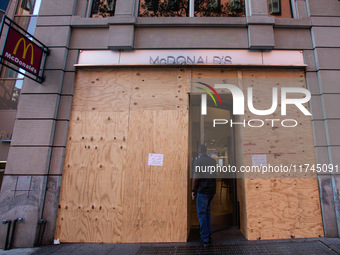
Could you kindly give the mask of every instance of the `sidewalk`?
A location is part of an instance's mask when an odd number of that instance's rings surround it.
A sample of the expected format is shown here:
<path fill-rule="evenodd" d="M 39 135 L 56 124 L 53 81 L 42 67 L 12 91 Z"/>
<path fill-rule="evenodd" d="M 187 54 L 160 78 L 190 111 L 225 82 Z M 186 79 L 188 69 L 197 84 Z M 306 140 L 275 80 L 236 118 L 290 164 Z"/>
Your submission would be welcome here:
<path fill-rule="evenodd" d="M 335 254 L 340 254 L 340 238 L 322 238 L 267 240 L 247 241 L 236 226 L 213 232 L 213 242 L 211 246 L 206 248 L 201 247 L 198 243 L 199 237 L 199 229 L 192 229 L 188 238 L 188 242 L 184 243 L 119 243 L 115 244 L 105 243 L 66 243 L 58 245 L 51 245 L 38 248 L 24 249 L 15 249 L 8 251 L 0 250 L 0 255 L 4 254 L 9 255 L 13 254 L 18 255 L 56 255 L 61 254 L 84 255 L 118 255 L 125 254 L 123 255 L 135 254 L 139 255 L 152 254 L 156 255 L 163 254 L 193 255 L 198 254 L 252 254 L 268 254 L 272 255 L 289 254 L 306 254 L 310 255 Z"/>
<path fill-rule="evenodd" d="M 70 244 L 52 245 L 38 248 L 18 249 L 14 249 L 7 251 L 0 250 L 0 254 L 30 255 L 66 254 L 83 255 L 90 255 L 94 254 L 98 255 L 105 254 L 109 255 L 120 254 L 180 254 L 267 254 L 313 254 L 317 255 L 326 254 L 340 254 L 340 239 L 336 238 L 314 238 L 312 239 L 273 240 L 267 241 L 234 241 L 214 244 L 209 247 L 205 248 L 200 247 L 197 242 L 180 243 L 146 244 L 100 244 L 96 243 L 92 244 Z"/>

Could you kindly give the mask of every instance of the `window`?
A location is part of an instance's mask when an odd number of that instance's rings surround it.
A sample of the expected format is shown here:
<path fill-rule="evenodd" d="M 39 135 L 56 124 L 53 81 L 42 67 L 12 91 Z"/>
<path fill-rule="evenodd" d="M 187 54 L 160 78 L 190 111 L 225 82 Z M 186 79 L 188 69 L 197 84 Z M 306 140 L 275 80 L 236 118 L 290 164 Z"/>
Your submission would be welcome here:
<path fill-rule="evenodd" d="M 8 68 L 3 68 L 5 72 L 6 79 L 0 79 L 0 110 L 16 109 L 18 104 L 19 97 L 21 89 L 22 82 L 22 78 L 20 79 L 16 77 L 17 73 L 16 73 L 12 70 Z"/>
<path fill-rule="evenodd" d="M 268 6 L 268 15 L 280 18 L 291 18 L 293 17 L 292 13 L 292 11 L 293 13 L 291 0 L 267 0 Z"/>
<path fill-rule="evenodd" d="M 93 3 L 92 8 L 91 17 L 103 17 L 114 16 L 115 9 L 115 5 L 116 1 L 114 0 L 94 0 Z"/>
<path fill-rule="evenodd" d="M 245 16 L 245 10 L 244 1 L 238 0 L 200 0 L 196 0 L 195 3 L 195 16 L 200 17 L 236 17 Z"/>
<path fill-rule="evenodd" d="M 1 11 L 6 12 L 9 1 L 10 0 L 1 0 L 0 3 L 0 10 L 3 10 Z"/>
<path fill-rule="evenodd" d="M 244 0 L 140 0 L 139 9 L 139 16 L 142 17 L 240 17 L 245 16 L 245 9 Z"/>
<path fill-rule="evenodd" d="M 33 13 L 34 3 L 32 0 L 22 0 L 21 7 L 22 9 L 27 11 L 31 14 Z"/>
<path fill-rule="evenodd" d="M 189 7 L 188 0 L 141 0 L 140 3 L 139 12 L 139 16 L 142 17 L 185 17 L 189 16 Z"/>

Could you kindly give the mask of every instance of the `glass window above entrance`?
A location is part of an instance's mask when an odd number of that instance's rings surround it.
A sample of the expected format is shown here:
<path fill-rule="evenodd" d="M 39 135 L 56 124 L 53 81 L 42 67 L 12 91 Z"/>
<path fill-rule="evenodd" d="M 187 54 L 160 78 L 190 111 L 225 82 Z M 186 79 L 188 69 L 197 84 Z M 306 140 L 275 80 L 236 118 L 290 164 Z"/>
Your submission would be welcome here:
<path fill-rule="evenodd" d="M 139 9 L 139 16 L 142 17 L 240 17 L 245 16 L 245 7 L 244 0 L 140 0 Z"/>
<path fill-rule="evenodd" d="M 195 3 L 195 16 L 198 17 L 240 17 L 245 16 L 245 9 L 244 0 L 196 0 Z"/>
<path fill-rule="evenodd" d="M 189 15 L 189 0 L 140 0 L 139 11 L 139 16 L 142 17 L 188 17 Z"/>
<path fill-rule="evenodd" d="M 295 16 L 294 13 L 295 12 L 293 6 L 294 8 L 296 0 L 267 0 L 268 6 L 268 12 L 269 16 L 273 16 L 279 18 L 291 18 Z"/>
<path fill-rule="evenodd" d="M 114 16 L 116 0 L 94 0 L 93 3 L 92 8 L 91 17 L 103 17 Z"/>

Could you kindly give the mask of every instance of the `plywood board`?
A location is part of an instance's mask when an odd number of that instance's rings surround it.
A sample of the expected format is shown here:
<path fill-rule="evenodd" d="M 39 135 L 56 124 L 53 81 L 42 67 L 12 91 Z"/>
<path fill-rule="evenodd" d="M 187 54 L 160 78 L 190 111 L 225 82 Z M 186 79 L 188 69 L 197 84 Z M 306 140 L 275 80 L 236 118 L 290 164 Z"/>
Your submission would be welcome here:
<path fill-rule="evenodd" d="M 183 209 L 187 207 L 187 169 L 188 135 L 187 129 L 188 117 L 188 112 L 185 110 L 177 111 L 169 110 L 165 111 L 145 110 L 131 111 L 129 131 L 128 151 L 125 169 L 130 169 L 125 175 L 124 184 L 124 210 L 125 214 L 123 228 L 125 242 L 166 242 L 170 241 L 175 242 L 181 242 L 186 241 L 187 233 L 187 209 Z M 148 153 L 164 154 L 164 159 L 163 166 L 148 166 Z"/>
<path fill-rule="evenodd" d="M 146 109 L 163 110 L 174 109 L 172 110 L 188 109 L 188 94 L 190 90 L 190 74 L 188 69 L 162 69 L 161 73 L 157 68 L 151 68 L 142 70 L 138 69 L 133 69 L 133 74 L 130 110 L 135 110 Z"/>
<path fill-rule="evenodd" d="M 270 115 L 261 116 L 251 113 L 246 105 L 244 119 L 251 125 L 259 125 L 261 119 L 265 124 L 262 128 L 257 128 L 246 126 L 243 130 L 244 160 L 245 165 L 252 166 L 252 156 L 257 154 L 266 155 L 268 164 L 275 165 L 302 165 L 306 163 L 315 164 L 315 156 L 311 118 L 310 116 L 306 116 L 294 105 L 287 106 L 287 115 L 281 117 L 281 112 L 280 91 L 282 87 L 306 87 L 303 70 L 273 70 L 266 72 L 259 70 L 244 70 L 242 83 L 244 87 L 243 91 L 246 96 L 247 94 L 246 88 L 253 87 L 253 104 L 256 109 L 269 109 L 272 104 L 272 91 L 273 87 L 278 88 L 278 106 L 275 112 Z M 283 126 L 280 122 L 287 119 L 292 119 L 297 121 L 298 125 L 292 128 Z M 308 173 L 304 174 L 296 173 L 291 173 L 284 176 L 297 177 L 305 177 L 311 175 L 315 177 L 315 173 Z M 303 96 L 300 94 L 289 93 L 289 98 Z M 266 177 L 283 177 L 279 174 Z M 304 106 L 309 110 L 308 103 Z M 248 177 L 256 177 L 254 174 Z M 269 121 L 274 119 L 276 122 Z M 285 122 L 291 124 L 294 122 Z"/>
<path fill-rule="evenodd" d="M 90 69 L 88 70 L 78 70 L 74 96 L 67 144 L 55 236 L 62 242 L 164 242 L 168 241 L 179 242 L 187 241 L 187 184 L 188 174 L 187 170 L 188 150 L 188 94 L 190 82 L 185 69 L 142 69 Z M 164 163 L 162 167 L 148 166 L 147 157 L 149 153 L 160 153 L 164 155 Z"/>
<path fill-rule="evenodd" d="M 266 174 L 248 175 L 245 180 L 248 238 L 250 240 L 260 239 L 305 238 L 323 236 L 323 229 L 316 173 L 294 174 L 279 173 L 272 175 Z M 265 120 L 270 119 L 294 119 L 298 121 L 298 125 L 293 128 L 287 128 L 276 122 L 273 127 L 271 122 L 260 128 L 252 128 L 248 126 L 243 129 L 243 157 L 244 165 L 252 166 L 252 155 L 266 155 L 267 163 L 271 165 L 285 165 L 316 164 L 311 121 L 311 117 L 305 115 L 294 106 L 287 107 L 287 116 L 281 116 L 280 93 L 279 95 L 279 105 L 274 113 L 270 116 L 260 116 L 252 114 L 247 107 L 245 117 L 247 121 L 255 119 Z M 243 92 L 247 94 L 246 88 L 253 87 L 253 100 L 255 109 L 267 109 L 271 107 L 272 101 L 272 88 L 277 87 L 280 91 L 280 87 L 306 87 L 303 70 L 243 70 L 242 74 Z M 290 98 L 302 95 L 289 94 Z M 309 106 L 305 103 L 305 107 L 309 110 Z M 269 179 L 265 177 L 273 177 Z"/>
<path fill-rule="evenodd" d="M 75 101 L 72 107 L 72 111 L 96 111 L 101 112 L 106 111 L 110 112 L 119 111 L 129 111 L 132 85 L 131 81 L 133 76 L 132 69 L 89 69 L 87 70 L 80 70 L 77 75 L 76 85 L 74 91 L 74 97 Z"/>
<path fill-rule="evenodd" d="M 263 175 L 255 175 L 245 174 L 245 179 L 238 180 L 237 184 L 238 200 L 240 204 L 241 231 L 249 240 L 262 239 L 291 238 L 316 237 L 323 235 L 321 212 L 316 174 L 310 173 L 305 175 L 299 174 L 298 179 L 295 174 L 287 178 L 281 178 L 288 176 L 279 174 L 271 178 L 267 178 Z M 266 122 L 265 126 L 260 128 L 236 127 L 236 166 L 252 166 L 252 155 L 266 155 L 267 163 L 273 165 L 296 165 L 308 163 L 316 164 L 311 121 L 311 117 L 305 115 L 294 106 L 287 106 L 287 116 L 281 116 L 280 97 L 279 93 L 279 107 L 271 116 L 260 116 L 252 114 L 247 107 L 247 103 L 245 99 L 245 115 L 234 119 L 239 122 L 245 119 L 246 123 L 254 119 L 260 120 L 273 119 L 297 119 L 299 125 L 295 128 L 286 128 L 276 124 L 272 127 Z M 246 100 L 247 98 L 247 88 L 252 86 L 254 107 L 262 110 L 270 108 L 272 101 L 272 87 L 278 87 L 278 93 L 282 87 L 297 87 L 306 88 L 304 71 L 295 69 L 236 69 L 232 70 L 214 69 L 200 69 L 193 70 L 192 79 L 192 84 L 200 80 L 212 85 L 219 83 L 236 85 L 243 90 Z M 229 91 L 218 90 L 219 94 L 230 93 Z M 289 98 L 300 95 L 289 94 Z M 309 109 L 308 103 L 304 105 Z"/>
<path fill-rule="evenodd" d="M 57 226 L 55 235 L 63 242 L 119 242 L 121 239 L 122 219 L 123 213 L 122 208 L 123 204 L 122 181 L 124 175 L 122 165 L 126 152 L 126 143 L 128 120 L 126 112 L 113 112 L 109 114 L 100 112 L 79 112 L 73 111 L 72 113 L 70 129 L 66 151 L 61 193 L 59 201 L 59 208 L 57 222 Z M 102 130 L 101 134 L 96 133 L 98 128 Z"/>
<path fill-rule="evenodd" d="M 308 178 L 304 179 L 261 179 L 246 179 L 247 205 L 248 238 L 251 240 L 259 239 L 306 238 L 322 236 L 323 232 L 320 212 L 320 208 L 317 202 L 319 198 L 317 180 Z"/>

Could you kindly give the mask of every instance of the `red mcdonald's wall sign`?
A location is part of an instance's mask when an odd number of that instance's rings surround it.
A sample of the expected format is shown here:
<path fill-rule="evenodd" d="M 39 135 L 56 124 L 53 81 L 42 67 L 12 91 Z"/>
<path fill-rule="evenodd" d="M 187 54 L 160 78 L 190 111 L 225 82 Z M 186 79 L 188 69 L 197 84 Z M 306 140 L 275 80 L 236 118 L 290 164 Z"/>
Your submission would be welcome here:
<path fill-rule="evenodd" d="M 0 35 L 5 37 L 4 43 L 3 50 L 0 56 L 0 64 L 4 65 L 38 82 L 43 82 L 44 78 L 43 74 L 46 58 L 49 53 L 49 51 L 47 47 L 17 24 L 4 15 L 0 27 Z"/>
<path fill-rule="evenodd" d="M 43 50 L 14 29 L 9 26 L 9 29 L 3 53 L 3 58 L 25 70 L 35 75 L 38 74 L 42 56 Z"/>

